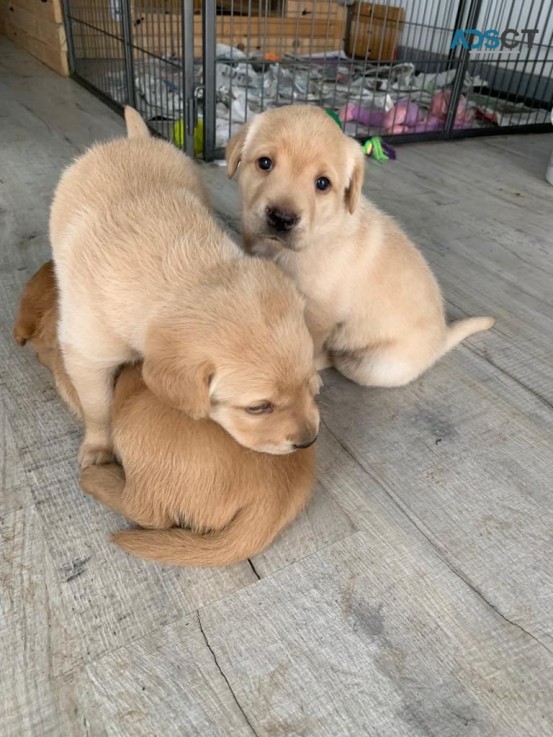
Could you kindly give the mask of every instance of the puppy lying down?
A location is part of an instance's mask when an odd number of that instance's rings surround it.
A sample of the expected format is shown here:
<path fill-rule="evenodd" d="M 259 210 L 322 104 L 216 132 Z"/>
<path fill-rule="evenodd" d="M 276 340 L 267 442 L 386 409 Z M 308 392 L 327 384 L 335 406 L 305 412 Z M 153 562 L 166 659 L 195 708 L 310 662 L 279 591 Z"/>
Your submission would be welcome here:
<path fill-rule="evenodd" d="M 85 469 L 81 476 L 82 488 L 102 503 L 146 529 L 128 529 L 114 535 L 115 542 L 129 553 L 167 564 L 198 566 L 223 566 L 251 557 L 266 548 L 283 528 L 292 521 L 308 501 L 314 481 L 315 463 L 314 445 L 287 456 L 254 452 L 240 445 L 216 423 L 210 419 L 196 420 L 162 402 L 144 384 L 141 374 L 141 364 L 124 367 L 116 381 L 112 413 L 112 430 L 114 449 L 122 464 L 93 465 Z M 82 411 L 74 388 L 65 369 L 57 337 L 58 297 L 52 261 L 43 265 L 25 286 L 14 328 L 15 339 L 21 346 L 29 341 L 37 353 L 38 359 L 52 371 L 58 392 L 76 415 L 82 419 Z"/>

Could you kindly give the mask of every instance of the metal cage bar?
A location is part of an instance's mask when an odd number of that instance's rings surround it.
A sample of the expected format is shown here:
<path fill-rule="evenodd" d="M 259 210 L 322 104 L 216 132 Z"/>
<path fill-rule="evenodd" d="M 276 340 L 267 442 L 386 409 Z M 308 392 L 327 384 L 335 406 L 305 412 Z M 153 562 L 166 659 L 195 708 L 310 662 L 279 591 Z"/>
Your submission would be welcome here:
<path fill-rule="evenodd" d="M 221 156 L 228 138 L 252 115 L 275 106 L 298 103 L 315 104 L 337 114 L 345 133 L 361 140 L 379 134 L 394 142 L 429 140 L 551 130 L 550 114 L 553 95 L 553 6 L 546 0 L 458 0 L 449 4 L 436 0 L 384 0 L 376 3 L 339 0 L 87 0 L 63 0 L 71 75 L 112 105 L 135 104 L 154 132 L 170 139 L 188 152 L 210 159 Z M 498 53 L 451 46 L 456 29 L 479 29 L 465 35 L 468 46 L 485 29 L 526 28 L 528 23 L 541 31 L 534 46 Z"/>

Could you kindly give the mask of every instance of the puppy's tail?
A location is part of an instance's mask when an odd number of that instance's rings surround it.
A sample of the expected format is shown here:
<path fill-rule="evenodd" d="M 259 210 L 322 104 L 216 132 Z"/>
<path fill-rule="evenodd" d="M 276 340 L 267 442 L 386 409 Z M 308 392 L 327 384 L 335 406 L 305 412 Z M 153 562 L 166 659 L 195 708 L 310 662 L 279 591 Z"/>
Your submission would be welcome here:
<path fill-rule="evenodd" d="M 451 324 L 447 328 L 446 339 L 443 354 L 447 353 L 450 350 L 466 338 L 472 334 L 490 329 L 495 323 L 495 317 L 477 317 L 460 320 Z"/>
<path fill-rule="evenodd" d="M 268 546 L 286 521 L 267 510 L 264 515 L 255 504 L 240 511 L 224 530 L 201 534 L 179 528 L 160 530 L 135 529 L 121 531 L 113 536 L 113 540 L 125 551 L 143 558 L 171 565 L 190 566 L 223 566 L 244 560 L 260 552 Z"/>
<path fill-rule="evenodd" d="M 128 138 L 150 138 L 150 133 L 148 127 L 138 112 L 130 106 L 125 106 L 124 110 L 124 114 L 127 130 L 127 134 Z"/>

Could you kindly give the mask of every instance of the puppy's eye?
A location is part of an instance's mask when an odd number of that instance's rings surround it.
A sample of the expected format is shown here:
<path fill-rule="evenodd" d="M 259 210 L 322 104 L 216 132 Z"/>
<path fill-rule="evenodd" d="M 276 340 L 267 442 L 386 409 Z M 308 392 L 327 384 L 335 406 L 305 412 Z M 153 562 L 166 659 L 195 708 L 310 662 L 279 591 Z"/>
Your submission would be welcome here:
<path fill-rule="evenodd" d="M 273 161 L 268 157 L 260 157 L 257 161 L 257 167 L 263 171 L 269 172 L 273 167 Z"/>
<path fill-rule="evenodd" d="M 326 177 L 320 177 L 315 181 L 315 185 L 318 191 L 324 192 L 330 189 L 331 185 L 331 184 L 330 180 Z"/>
<path fill-rule="evenodd" d="M 251 414 L 258 415 L 271 413 L 273 410 L 273 405 L 269 402 L 264 402 L 245 408 L 245 411 Z"/>

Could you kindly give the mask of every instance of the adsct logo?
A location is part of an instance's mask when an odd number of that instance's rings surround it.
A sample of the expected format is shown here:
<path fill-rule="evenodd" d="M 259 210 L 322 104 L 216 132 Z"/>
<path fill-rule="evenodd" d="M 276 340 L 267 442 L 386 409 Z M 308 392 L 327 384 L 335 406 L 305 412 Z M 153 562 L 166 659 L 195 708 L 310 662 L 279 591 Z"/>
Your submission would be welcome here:
<path fill-rule="evenodd" d="M 535 36 L 539 33 L 539 29 L 526 29 L 518 30 L 509 28 L 503 31 L 495 29 L 488 29 L 483 31 L 476 29 L 456 29 L 451 44 L 450 48 L 454 49 L 459 46 L 465 49 L 483 51 L 510 51 L 526 44 L 529 51 L 534 43 Z"/>

